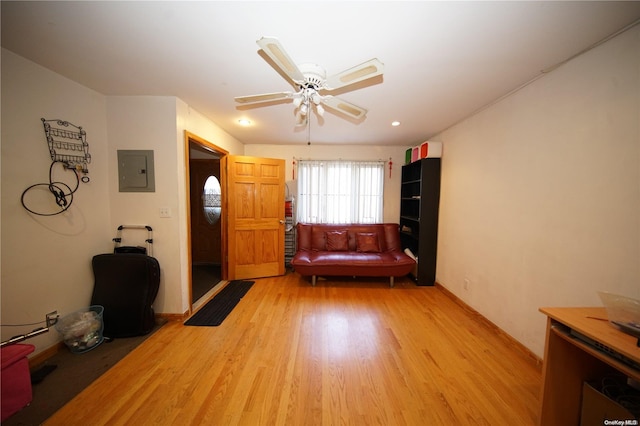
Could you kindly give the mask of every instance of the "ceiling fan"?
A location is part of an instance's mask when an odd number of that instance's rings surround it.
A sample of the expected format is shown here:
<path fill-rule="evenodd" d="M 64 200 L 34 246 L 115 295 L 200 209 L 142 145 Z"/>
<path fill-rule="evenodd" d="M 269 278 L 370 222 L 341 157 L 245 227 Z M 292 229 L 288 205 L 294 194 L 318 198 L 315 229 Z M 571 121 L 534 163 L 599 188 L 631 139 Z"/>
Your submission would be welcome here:
<path fill-rule="evenodd" d="M 297 91 L 290 91 L 235 97 L 236 102 L 248 104 L 292 99 L 296 110 L 296 126 L 307 126 L 310 110 L 315 107 L 317 114 L 322 116 L 326 107 L 340 112 L 355 119 L 362 119 L 368 111 L 363 108 L 326 93 L 381 75 L 383 71 L 383 64 L 375 58 L 331 76 L 327 78 L 325 69 L 318 65 L 307 63 L 296 65 L 289 56 L 277 38 L 269 37 L 264 37 L 256 42 L 264 52 L 274 63 L 292 82 Z"/>

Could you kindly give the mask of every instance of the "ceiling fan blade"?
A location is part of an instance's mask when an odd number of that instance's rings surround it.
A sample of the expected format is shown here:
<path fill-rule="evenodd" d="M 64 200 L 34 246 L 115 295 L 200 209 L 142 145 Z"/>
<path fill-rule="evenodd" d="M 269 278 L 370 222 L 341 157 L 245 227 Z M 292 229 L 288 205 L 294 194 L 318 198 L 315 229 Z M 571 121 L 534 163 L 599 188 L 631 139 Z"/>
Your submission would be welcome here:
<path fill-rule="evenodd" d="M 298 67 L 289 56 L 277 38 L 263 37 L 256 42 L 262 49 L 267 56 L 292 80 L 297 83 L 300 83 L 304 81 L 304 76 Z"/>
<path fill-rule="evenodd" d="M 375 58 L 334 75 L 327 78 L 325 88 L 328 90 L 333 90 L 352 84 L 383 74 L 384 64 L 377 59 Z"/>
<path fill-rule="evenodd" d="M 327 107 L 336 110 L 353 118 L 359 119 L 365 116 L 367 112 L 367 110 L 351 103 L 345 101 L 339 98 L 332 96 L 328 95 L 323 97 L 321 102 Z"/>
<path fill-rule="evenodd" d="M 241 103 L 253 103 L 273 101 L 292 98 L 294 96 L 294 92 L 275 92 L 271 93 L 255 95 L 235 97 L 235 101 Z"/>

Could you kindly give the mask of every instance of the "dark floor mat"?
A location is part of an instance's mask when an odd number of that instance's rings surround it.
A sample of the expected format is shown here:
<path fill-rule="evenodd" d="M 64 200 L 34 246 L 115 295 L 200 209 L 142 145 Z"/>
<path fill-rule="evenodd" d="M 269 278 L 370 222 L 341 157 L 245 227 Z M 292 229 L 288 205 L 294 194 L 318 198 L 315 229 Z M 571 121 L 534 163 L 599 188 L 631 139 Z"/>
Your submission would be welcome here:
<path fill-rule="evenodd" d="M 43 365 L 43 366 L 32 372 L 31 373 L 31 381 L 32 385 L 41 383 L 46 377 L 50 373 L 57 368 L 57 365 Z"/>
<path fill-rule="evenodd" d="M 219 326 L 249 290 L 255 281 L 244 281 L 236 280 L 230 282 L 204 306 L 189 319 L 185 323 L 185 325 L 196 326 Z"/>

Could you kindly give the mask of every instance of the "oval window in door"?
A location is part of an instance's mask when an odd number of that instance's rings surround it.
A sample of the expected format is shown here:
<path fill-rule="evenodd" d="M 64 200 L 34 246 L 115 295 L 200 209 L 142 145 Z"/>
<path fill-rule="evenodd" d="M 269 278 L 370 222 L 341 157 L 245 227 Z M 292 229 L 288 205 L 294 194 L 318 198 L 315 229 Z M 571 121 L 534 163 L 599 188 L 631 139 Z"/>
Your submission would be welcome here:
<path fill-rule="evenodd" d="M 221 188 L 219 180 L 214 176 L 212 175 L 207 178 L 204 185 L 203 196 L 204 215 L 208 223 L 212 225 L 219 221 L 221 213 Z"/>

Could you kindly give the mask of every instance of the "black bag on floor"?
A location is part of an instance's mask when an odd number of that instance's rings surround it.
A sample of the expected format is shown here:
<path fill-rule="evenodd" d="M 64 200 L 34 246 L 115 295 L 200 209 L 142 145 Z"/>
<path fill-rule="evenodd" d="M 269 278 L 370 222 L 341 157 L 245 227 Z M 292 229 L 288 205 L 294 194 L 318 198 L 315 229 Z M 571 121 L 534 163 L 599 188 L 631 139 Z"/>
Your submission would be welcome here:
<path fill-rule="evenodd" d="M 103 334 L 106 338 L 129 337 L 147 334 L 155 327 L 155 315 L 152 306 L 158 293 L 160 282 L 160 269 L 159 262 L 153 257 L 144 253 L 132 251 L 117 250 L 121 241 L 120 234 L 124 226 L 119 226 L 118 231 L 118 237 L 114 239 L 116 246 L 114 253 L 100 254 L 93 257 L 92 264 L 95 279 L 91 305 L 100 305 L 104 307 L 103 318 L 104 329 Z M 152 241 L 151 235 L 151 227 L 145 226 L 149 233 L 148 244 L 150 254 Z"/>
<path fill-rule="evenodd" d="M 155 316 L 152 305 L 158 293 L 160 281 L 160 268 L 157 259 L 143 254 L 127 253 L 103 254 L 94 256 L 92 262 L 95 280 L 91 304 L 104 306 L 103 318 L 104 328 L 103 334 L 107 337 L 128 337 L 147 334 L 155 327 Z"/>

